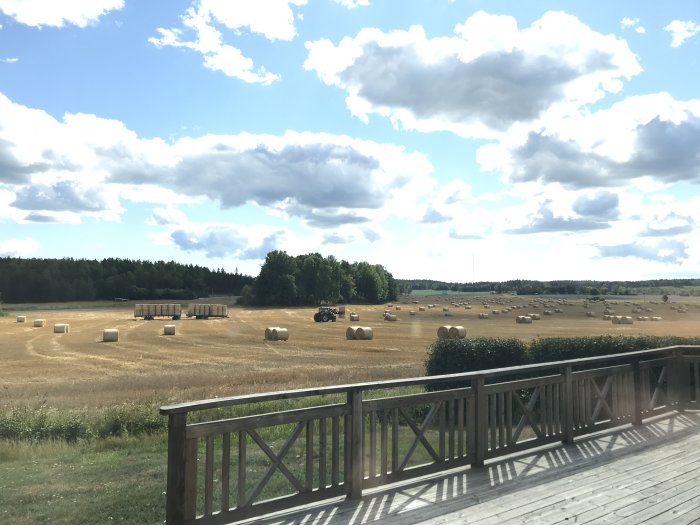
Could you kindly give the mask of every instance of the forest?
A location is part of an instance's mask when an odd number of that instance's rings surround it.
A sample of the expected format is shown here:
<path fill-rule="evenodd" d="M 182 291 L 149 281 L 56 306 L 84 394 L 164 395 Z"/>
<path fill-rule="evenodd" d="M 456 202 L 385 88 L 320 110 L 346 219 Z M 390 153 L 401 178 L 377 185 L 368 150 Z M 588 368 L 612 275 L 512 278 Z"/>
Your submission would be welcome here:
<path fill-rule="evenodd" d="M 243 287 L 253 281 L 253 277 L 203 267 L 162 261 L 155 262 L 136 260 L 109 258 L 100 261 L 68 258 L 59 259 L 13 258 L 0 258 L 0 298 L 7 303 L 30 303 L 126 299 L 133 300 L 185 300 L 213 295 L 239 295 Z"/>

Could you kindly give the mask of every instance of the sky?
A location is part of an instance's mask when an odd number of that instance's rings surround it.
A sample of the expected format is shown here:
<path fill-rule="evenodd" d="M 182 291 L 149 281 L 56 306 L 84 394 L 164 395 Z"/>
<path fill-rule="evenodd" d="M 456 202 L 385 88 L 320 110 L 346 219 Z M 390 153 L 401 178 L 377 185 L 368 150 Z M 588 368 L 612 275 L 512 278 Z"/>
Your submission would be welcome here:
<path fill-rule="evenodd" d="M 534 279 L 640 280 L 700 277 L 700 3 L 694 0 L 547 1 L 487 0 L 0 0 L 0 257 L 166 260 L 257 276 L 268 251 L 279 250 L 382 265 L 396 278 L 459 282 Z"/>

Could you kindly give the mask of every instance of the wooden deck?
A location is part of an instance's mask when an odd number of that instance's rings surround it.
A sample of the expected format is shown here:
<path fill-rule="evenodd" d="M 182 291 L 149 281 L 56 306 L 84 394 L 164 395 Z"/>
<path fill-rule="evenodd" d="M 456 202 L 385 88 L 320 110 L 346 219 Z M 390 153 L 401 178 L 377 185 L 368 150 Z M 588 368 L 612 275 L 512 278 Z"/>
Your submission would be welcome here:
<path fill-rule="evenodd" d="M 349 525 L 373 523 L 404 525 L 465 523 L 482 525 L 614 523 L 618 525 L 649 523 L 656 524 L 669 523 L 674 525 L 700 523 L 700 413 L 694 411 L 659 417 L 639 427 L 630 426 L 577 439 L 573 445 L 555 445 L 487 462 L 484 468 L 467 468 L 449 474 L 370 492 L 358 501 L 339 499 L 245 522 L 267 525 Z"/>

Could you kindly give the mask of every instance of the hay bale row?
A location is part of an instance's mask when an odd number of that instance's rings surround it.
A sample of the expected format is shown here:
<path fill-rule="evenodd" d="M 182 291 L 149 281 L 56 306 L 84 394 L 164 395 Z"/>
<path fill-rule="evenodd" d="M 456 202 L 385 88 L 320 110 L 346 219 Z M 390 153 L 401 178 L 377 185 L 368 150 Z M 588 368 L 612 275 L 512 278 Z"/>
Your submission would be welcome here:
<path fill-rule="evenodd" d="M 521 324 L 531 324 L 533 319 L 529 316 L 527 316 L 520 315 L 516 317 L 516 323 Z"/>
<path fill-rule="evenodd" d="M 462 326 L 448 326 L 440 326 L 437 331 L 438 338 L 443 339 L 448 339 L 446 338 L 455 339 L 462 339 L 466 337 L 466 329 Z"/>
<path fill-rule="evenodd" d="M 273 341 L 284 340 L 288 340 L 289 336 L 288 328 L 278 327 L 269 327 L 265 329 L 265 339 Z"/>
<path fill-rule="evenodd" d="M 369 340 L 373 339 L 373 331 L 371 327 L 367 327 L 349 326 L 346 331 L 346 338 L 349 340 Z"/>
<path fill-rule="evenodd" d="M 611 320 L 613 324 L 633 324 L 633 318 L 629 316 L 612 316 Z"/>
<path fill-rule="evenodd" d="M 487 319 L 489 318 L 489 314 L 485 313 L 479 313 L 478 316 L 479 319 Z"/>
<path fill-rule="evenodd" d="M 54 325 L 53 330 L 54 333 L 68 333 L 69 331 L 69 324 L 61 323 Z"/>

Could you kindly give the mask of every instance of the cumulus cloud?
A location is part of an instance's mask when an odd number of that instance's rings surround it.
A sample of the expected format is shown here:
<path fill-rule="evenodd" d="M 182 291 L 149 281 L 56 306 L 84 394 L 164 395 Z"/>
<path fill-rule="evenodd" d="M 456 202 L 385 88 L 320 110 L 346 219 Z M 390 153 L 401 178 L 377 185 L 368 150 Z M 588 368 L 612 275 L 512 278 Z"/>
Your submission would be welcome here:
<path fill-rule="evenodd" d="M 347 104 L 352 113 L 366 121 L 372 113 L 390 118 L 395 125 L 424 131 L 447 130 L 469 137 L 492 137 L 504 132 L 515 122 L 534 122 L 555 106 L 560 113 L 567 104 L 576 107 L 599 100 L 606 92 L 618 92 L 623 81 L 639 73 L 642 68 L 624 40 L 595 32 L 573 16 L 559 12 L 548 12 L 528 28 L 520 30 L 514 18 L 478 12 L 455 28 L 455 36 L 429 39 L 421 26 L 413 26 L 409 30 L 386 33 L 378 29 L 364 28 L 354 37 L 345 37 L 337 46 L 325 39 L 305 43 L 309 53 L 303 67 L 316 73 L 325 84 L 339 87 L 347 93 Z"/>
<path fill-rule="evenodd" d="M 428 208 L 422 218 L 421 222 L 431 224 L 440 223 L 445 222 L 450 220 L 450 217 L 447 216 L 432 208 Z"/>
<path fill-rule="evenodd" d="M 243 134 L 190 137 L 168 144 L 159 139 L 142 139 L 120 122 L 81 114 L 68 114 L 58 121 L 45 113 L 14 104 L 0 95 L 0 182 L 13 186 L 14 208 L 33 212 L 120 213 L 119 198 L 162 204 L 209 200 L 226 209 L 253 203 L 288 217 L 300 218 L 312 226 L 330 228 L 348 224 L 363 224 L 405 210 L 407 202 L 417 199 L 433 186 L 432 167 L 423 154 L 407 151 L 401 146 L 354 139 L 339 135 L 288 132 L 282 136 Z M 156 211 L 151 219 L 155 223 L 173 220 L 172 212 Z"/>
<path fill-rule="evenodd" d="M 646 30 L 644 26 L 640 25 L 640 18 L 634 18 L 624 17 L 621 22 L 621 26 L 623 30 L 635 28 L 634 29 L 635 32 L 642 34 L 646 33 Z"/>
<path fill-rule="evenodd" d="M 600 191 L 593 194 L 589 194 L 583 195 L 577 198 L 573 205 L 573 211 L 582 216 L 601 219 L 614 219 L 618 217 L 619 213 L 618 207 L 619 203 L 618 195 L 614 193 L 605 191 Z"/>
<path fill-rule="evenodd" d="M 35 27 L 49 26 L 62 27 L 67 24 L 71 24 L 83 28 L 90 24 L 94 23 L 102 16 L 111 11 L 119 10 L 124 7 L 124 0 L 75 0 L 59 2 L 52 0 L 0 0 L 0 11 L 24 25 Z"/>
<path fill-rule="evenodd" d="M 481 148 L 478 157 L 484 169 L 499 170 L 512 182 L 559 183 L 569 189 L 622 186 L 643 178 L 649 178 L 660 183 L 671 183 L 681 181 L 700 182 L 700 158 L 697 154 L 700 143 L 700 99 L 684 102 L 674 100 L 667 94 L 630 97 L 608 109 L 561 121 L 548 130 L 528 132 L 524 141 L 511 144 L 488 145 Z"/>
<path fill-rule="evenodd" d="M 278 242 L 285 232 L 268 228 L 264 233 L 257 228 L 229 225 L 211 225 L 197 226 L 191 225 L 186 229 L 177 229 L 171 232 L 170 237 L 177 246 L 186 251 L 200 251 L 205 253 L 207 257 L 213 258 L 231 256 L 242 260 L 263 259 L 268 252 L 278 248 Z M 257 242 L 252 240 L 258 237 Z"/>
<path fill-rule="evenodd" d="M 292 6 L 304 6 L 308 0 L 240 0 L 234 3 L 223 0 L 200 0 L 187 9 L 181 17 L 183 28 L 158 28 L 159 37 L 149 37 L 148 42 L 158 47 L 179 47 L 189 49 L 201 54 L 206 68 L 220 72 L 248 83 L 269 84 L 279 79 L 278 75 L 268 72 L 263 66 L 256 68 L 253 59 L 246 57 L 239 48 L 224 42 L 224 36 L 217 26 L 221 26 L 234 36 L 238 36 L 243 31 L 261 35 L 270 40 L 292 40 L 296 35 Z M 185 33 L 192 34 L 191 40 Z"/>
<path fill-rule="evenodd" d="M 672 38 L 671 47 L 676 48 L 681 46 L 685 41 L 699 33 L 700 33 L 700 25 L 692 21 L 674 20 L 663 28 L 671 34 Z"/>
<path fill-rule="evenodd" d="M 18 239 L 0 240 L 0 257 L 25 257 L 30 256 L 39 250 L 39 243 L 29 237 L 24 239 Z"/>
<path fill-rule="evenodd" d="M 687 252 L 688 246 L 684 243 L 679 241 L 667 240 L 656 243 L 647 243 L 643 244 L 639 242 L 605 246 L 597 246 L 600 257 L 622 258 L 629 257 L 666 263 L 679 264 L 689 256 Z"/>
<path fill-rule="evenodd" d="M 555 217 L 553 212 L 550 207 L 551 201 L 545 201 L 540 206 L 536 215 L 532 217 L 527 225 L 509 230 L 509 233 L 522 234 L 526 234 L 548 232 L 566 232 L 585 231 L 605 229 L 611 227 L 607 223 L 586 218 L 573 218 Z"/>
<path fill-rule="evenodd" d="M 97 188 L 83 188 L 68 181 L 62 181 L 50 186 L 44 185 L 33 185 L 24 187 L 17 192 L 15 202 L 10 205 L 25 210 L 66 211 L 79 212 L 91 212 L 104 210 L 109 208 L 108 203 L 103 199 L 102 192 Z"/>
<path fill-rule="evenodd" d="M 657 218 L 653 223 L 649 223 L 646 228 L 641 234 L 641 236 L 650 237 L 669 237 L 689 233 L 693 231 L 695 222 L 691 216 L 682 216 L 672 212 L 663 217 Z"/>

